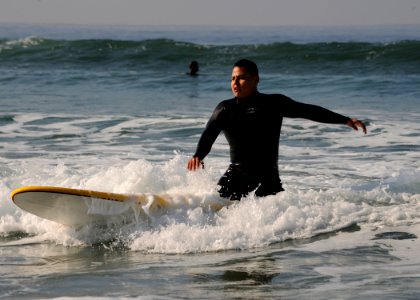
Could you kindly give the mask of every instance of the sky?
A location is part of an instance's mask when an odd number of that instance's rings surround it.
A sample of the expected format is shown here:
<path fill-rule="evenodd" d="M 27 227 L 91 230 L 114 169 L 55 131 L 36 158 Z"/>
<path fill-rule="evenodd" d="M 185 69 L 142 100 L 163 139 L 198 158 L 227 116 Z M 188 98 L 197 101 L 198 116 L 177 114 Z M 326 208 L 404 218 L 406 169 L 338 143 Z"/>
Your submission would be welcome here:
<path fill-rule="evenodd" d="M 420 24 L 420 0 L 0 0 L 0 22 L 7 23 L 97 24 L 120 25 L 215 25 L 238 26 L 244 25 L 253 26 L 272 26 L 295 25 L 309 26 L 348 25 L 373 25 Z"/>

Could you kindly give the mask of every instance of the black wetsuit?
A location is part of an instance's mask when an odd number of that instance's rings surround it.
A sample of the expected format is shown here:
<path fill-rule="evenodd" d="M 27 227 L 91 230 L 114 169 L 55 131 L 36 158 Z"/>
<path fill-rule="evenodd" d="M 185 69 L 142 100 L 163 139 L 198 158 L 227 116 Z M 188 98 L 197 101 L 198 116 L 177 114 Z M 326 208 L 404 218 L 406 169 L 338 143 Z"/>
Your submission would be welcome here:
<path fill-rule="evenodd" d="M 271 195 L 283 190 L 278 171 L 278 154 L 280 134 L 283 117 L 302 118 L 324 123 L 339 124 L 347 124 L 349 118 L 318 106 L 297 102 L 281 94 L 264 94 L 257 92 L 252 96 L 241 100 L 234 98 L 223 101 L 217 105 L 200 139 L 194 156 L 202 160 L 209 153 L 214 142 L 222 130 L 230 146 L 230 154 L 231 164 L 226 172 L 219 181 L 220 188 L 219 192 L 222 197 L 238 200 L 243 196 L 256 189 L 256 196 L 262 196 Z"/>

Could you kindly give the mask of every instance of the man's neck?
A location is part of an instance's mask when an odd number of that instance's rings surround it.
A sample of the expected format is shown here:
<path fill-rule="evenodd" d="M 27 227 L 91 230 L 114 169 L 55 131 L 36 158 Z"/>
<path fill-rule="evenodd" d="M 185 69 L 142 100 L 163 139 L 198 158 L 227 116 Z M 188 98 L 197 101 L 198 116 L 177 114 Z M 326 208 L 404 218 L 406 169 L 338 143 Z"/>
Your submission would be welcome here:
<path fill-rule="evenodd" d="M 256 95 L 260 93 L 257 90 L 253 92 L 253 93 L 246 97 L 235 97 L 236 102 L 239 103 L 245 103 L 250 101 L 255 98 Z"/>

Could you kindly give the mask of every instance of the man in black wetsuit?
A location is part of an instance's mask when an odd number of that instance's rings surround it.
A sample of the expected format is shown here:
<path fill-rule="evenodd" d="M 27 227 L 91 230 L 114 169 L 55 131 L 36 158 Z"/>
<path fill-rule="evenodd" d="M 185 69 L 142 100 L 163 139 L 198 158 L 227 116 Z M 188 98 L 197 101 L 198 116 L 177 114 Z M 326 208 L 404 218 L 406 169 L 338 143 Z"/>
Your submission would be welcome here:
<path fill-rule="evenodd" d="M 198 143 L 196 153 L 188 162 L 187 169 L 193 171 L 203 166 L 203 160 L 210 151 L 214 141 L 222 130 L 229 144 L 231 164 L 218 183 L 220 187 L 219 192 L 222 197 L 237 200 L 255 190 L 255 195 L 260 197 L 275 194 L 283 190 L 278 169 L 278 151 L 281 128 L 283 117 L 302 118 L 318 122 L 334 124 L 345 124 L 356 130 L 360 127 L 366 134 L 366 127 L 363 122 L 356 119 L 352 119 L 315 105 L 300 103 L 280 94 L 263 94 L 258 92 L 257 88 L 259 81 L 258 68 L 255 63 L 249 60 L 243 59 L 234 64 L 231 81 L 231 86 L 234 98 L 223 101 L 217 105 Z"/>

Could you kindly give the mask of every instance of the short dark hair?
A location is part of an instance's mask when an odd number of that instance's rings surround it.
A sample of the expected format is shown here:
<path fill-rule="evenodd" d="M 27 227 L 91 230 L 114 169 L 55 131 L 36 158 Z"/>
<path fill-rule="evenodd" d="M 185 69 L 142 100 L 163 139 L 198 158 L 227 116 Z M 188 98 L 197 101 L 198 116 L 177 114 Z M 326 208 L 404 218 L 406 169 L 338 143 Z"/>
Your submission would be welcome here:
<path fill-rule="evenodd" d="M 234 64 L 234 67 L 242 67 L 246 68 L 247 72 L 251 74 L 252 75 L 258 75 L 259 73 L 257 65 L 253 61 L 246 59 L 241 59 Z"/>

